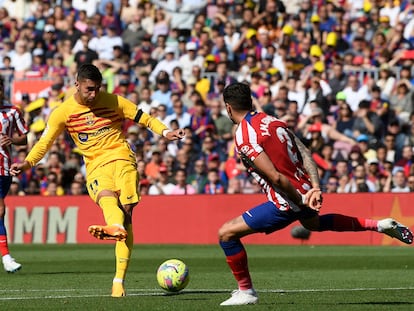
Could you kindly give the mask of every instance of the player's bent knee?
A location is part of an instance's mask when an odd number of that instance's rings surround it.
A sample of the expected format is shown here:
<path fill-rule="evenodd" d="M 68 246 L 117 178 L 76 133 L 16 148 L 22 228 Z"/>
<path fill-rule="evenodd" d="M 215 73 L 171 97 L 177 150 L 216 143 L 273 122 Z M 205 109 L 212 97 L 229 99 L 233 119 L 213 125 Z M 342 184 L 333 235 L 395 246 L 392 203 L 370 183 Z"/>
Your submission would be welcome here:
<path fill-rule="evenodd" d="M 227 242 L 227 241 L 231 240 L 234 236 L 229 229 L 229 225 L 228 224 L 224 224 L 219 230 L 218 233 L 219 241 Z"/>
<path fill-rule="evenodd" d="M 108 190 L 103 190 L 97 195 L 96 202 L 100 202 L 99 201 L 102 197 L 109 196 L 115 197 L 118 198 L 118 194 L 112 191 Z"/>

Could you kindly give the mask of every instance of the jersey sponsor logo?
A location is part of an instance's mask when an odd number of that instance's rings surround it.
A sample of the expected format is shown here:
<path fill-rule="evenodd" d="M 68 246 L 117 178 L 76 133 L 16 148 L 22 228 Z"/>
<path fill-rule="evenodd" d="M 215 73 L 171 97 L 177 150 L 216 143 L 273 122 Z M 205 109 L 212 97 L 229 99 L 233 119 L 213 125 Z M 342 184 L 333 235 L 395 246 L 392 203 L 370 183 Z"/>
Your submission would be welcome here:
<path fill-rule="evenodd" d="M 108 127 L 104 127 L 93 133 L 80 133 L 79 132 L 78 137 L 81 142 L 85 142 L 88 141 L 89 137 L 94 137 L 106 132 L 107 132 L 111 129 Z"/>
<path fill-rule="evenodd" d="M 131 200 L 133 197 L 133 195 L 129 196 L 126 197 L 127 200 Z"/>
<path fill-rule="evenodd" d="M 79 141 L 84 142 L 88 141 L 89 135 L 86 133 L 79 133 L 78 136 Z"/>

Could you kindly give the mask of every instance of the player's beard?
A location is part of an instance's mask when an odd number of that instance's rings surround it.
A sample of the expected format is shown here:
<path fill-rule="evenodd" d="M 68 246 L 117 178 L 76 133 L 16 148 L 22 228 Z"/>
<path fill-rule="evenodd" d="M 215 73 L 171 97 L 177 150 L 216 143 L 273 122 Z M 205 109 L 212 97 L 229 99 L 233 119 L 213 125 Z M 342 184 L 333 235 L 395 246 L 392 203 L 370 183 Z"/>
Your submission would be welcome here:
<path fill-rule="evenodd" d="M 96 101 L 97 97 L 97 95 L 94 97 L 93 98 L 89 97 L 84 97 L 80 95 L 81 99 L 81 101 L 82 101 L 84 105 L 88 106 L 92 106 Z"/>

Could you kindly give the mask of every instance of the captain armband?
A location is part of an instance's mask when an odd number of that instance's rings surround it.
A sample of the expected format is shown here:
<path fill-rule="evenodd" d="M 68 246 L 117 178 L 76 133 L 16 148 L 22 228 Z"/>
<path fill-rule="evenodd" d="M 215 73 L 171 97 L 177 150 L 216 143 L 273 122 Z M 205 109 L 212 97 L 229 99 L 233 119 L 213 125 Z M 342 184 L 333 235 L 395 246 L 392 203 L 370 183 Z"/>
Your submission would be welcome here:
<path fill-rule="evenodd" d="M 139 123 L 139 121 L 142 115 L 143 115 L 143 112 L 140 108 L 137 112 L 136 117 L 135 115 L 134 121 L 137 123 Z"/>

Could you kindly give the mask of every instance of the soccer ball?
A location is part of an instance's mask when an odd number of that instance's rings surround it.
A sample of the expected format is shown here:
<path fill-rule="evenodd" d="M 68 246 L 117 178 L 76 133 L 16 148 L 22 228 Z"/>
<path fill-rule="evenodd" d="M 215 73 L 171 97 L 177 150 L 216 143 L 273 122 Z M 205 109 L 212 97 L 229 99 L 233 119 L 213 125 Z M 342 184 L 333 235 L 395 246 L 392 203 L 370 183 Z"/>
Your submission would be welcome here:
<path fill-rule="evenodd" d="M 157 280 L 160 287 L 169 292 L 177 292 L 185 288 L 189 282 L 189 270 L 186 264 L 180 260 L 176 259 L 169 259 L 162 263 L 159 267 L 157 271 Z"/>

